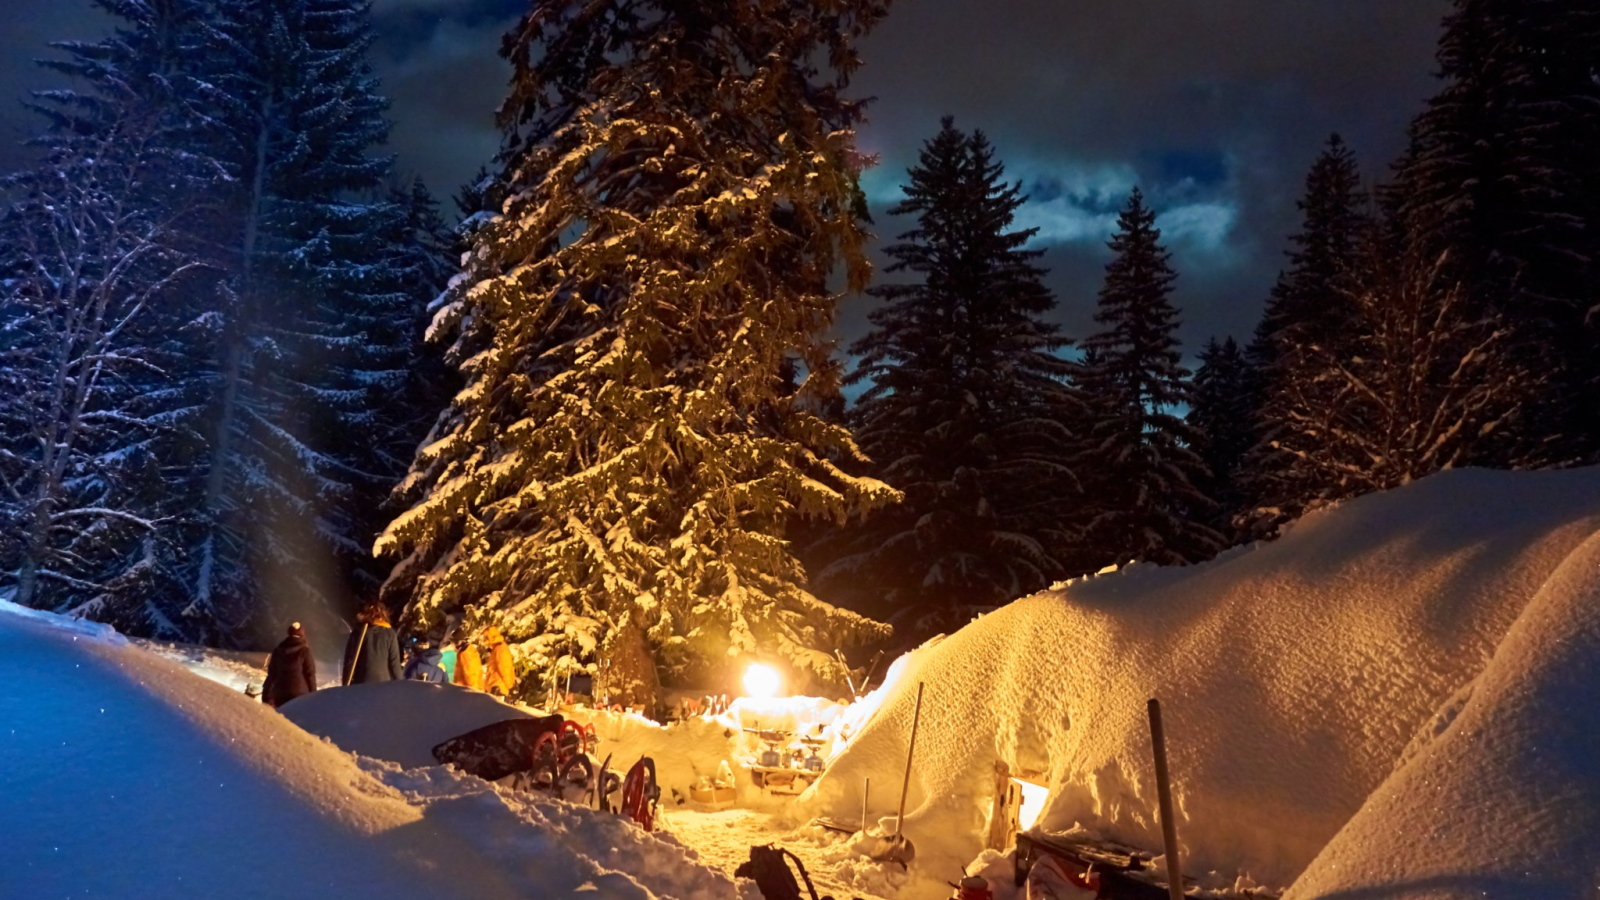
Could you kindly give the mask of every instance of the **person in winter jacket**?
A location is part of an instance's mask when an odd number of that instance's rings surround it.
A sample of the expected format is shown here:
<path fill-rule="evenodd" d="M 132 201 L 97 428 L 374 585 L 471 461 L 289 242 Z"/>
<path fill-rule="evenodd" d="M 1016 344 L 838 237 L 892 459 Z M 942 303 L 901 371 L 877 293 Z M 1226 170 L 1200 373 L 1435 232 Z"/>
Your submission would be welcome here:
<path fill-rule="evenodd" d="M 482 635 L 490 654 L 486 679 L 486 690 L 490 693 L 508 697 L 515 686 L 516 677 L 510 650 L 498 628 L 490 625 Z"/>
<path fill-rule="evenodd" d="M 446 681 L 445 671 L 440 664 L 443 654 L 427 642 L 422 642 L 415 647 L 404 669 L 404 675 L 407 680 L 416 680 L 431 683 L 442 683 Z"/>
<path fill-rule="evenodd" d="M 274 649 L 268 657 L 266 679 L 261 692 L 262 701 L 277 709 L 292 699 L 317 690 L 315 663 L 301 623 L 295 622 L 289 626 L 287 635 Z"/>
<path fill-rule="evenodd" d="M 357 620 L 360 627 L 353 630 L 348 640 L 343 660 L 343 682 L 348 685 L 398 680 L 404 677 L 398 638 L 388 619 L 387 609 L 377 600 L 358 612 Z"/>
<path fill-rule="evenodd" d="M 453 676 L 454 684 L 474 690 L 481 691 L 485 689 L 485 675 L 483 662 L 476 646 L 471 643 L 466 643 L 459 650 Z"/>

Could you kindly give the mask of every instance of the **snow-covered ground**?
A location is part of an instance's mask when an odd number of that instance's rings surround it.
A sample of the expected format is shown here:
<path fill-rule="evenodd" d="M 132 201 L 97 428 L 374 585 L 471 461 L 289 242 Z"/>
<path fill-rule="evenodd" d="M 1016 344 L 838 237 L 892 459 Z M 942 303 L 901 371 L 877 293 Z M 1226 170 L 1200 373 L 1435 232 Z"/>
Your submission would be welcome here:
<path fill-rule="evenodd" d="M 997 759 L 1053 785 L 1040 824 L 1053 832 L 1084 828 L 1154 850 L 1160 847 L 1144 700 L 1156 695 L 1164 704 L 1186 869 L 1214 888 L 1258 882 L 1288 890 L 1287 900 L 1593 897 L 1600 889 L 1600 590 L 1600 469 L 1544 473 L 1452 472 L 1302 520 L 1282 539 L 1188 569 L 1129 568 L 1021 600 L 895 662 L 882 688 L 850 707 L 807 698 L 740 702 L 727 714 L 664 727 L 632 715 L 586 712 L 616 770 L 647 753 L 657 760 L 664 792 L 659 831 L 653 836 L 614 816 L 514 792 L 432 765 L 430 747 L 465 730 L 529 711 L 455 687 L 405 683 L 316 692 L 276 713 L 243 696 L 243 684 L 260 680 L 250 661 L 187 648 L 131 644 L 101 627 L 0 606 L 0 792 L 0 895 L 153 897 L 450 896 L 753 897 L 753 888 L 730 877 L 753 843 L 780 843 L 801 857 L 824 893 L 896 900 L 939 899 L 965 867 L 990 874 L 1000 898 L 1010 897 L 1008 857 L 981 853 Z M 682 800 L 690 784 L 761 749 L 761 728 L 813 733 L 831 768 L 813 790 L 794 800 L 765 796 L 740 775 L 737 809 L 711 810 Z M 863 859 L 864 837 L 834 834 L 809 823 L 815 815 L 858 821 L 863 780 L 872 777 L 870 820 L 892 826 L 917 682 L 927 685 L 905 829 L 919 849 L 909 873 Z"/>
<path fill-rule="evenodd" d="M 404 770 L 393 764 L 354 756 L 308 734 L 272 710 L 100 627 L 34 614 L 5 604 L 0 612 L 0 777 L 0 897 L 204 898 L 338 897 L 342 898 L 587 896 L 631 899 L 740 897 L 741 887 L 670 838 L 648 835 L 614 816 L 510 792 L 440 767 Z"/>

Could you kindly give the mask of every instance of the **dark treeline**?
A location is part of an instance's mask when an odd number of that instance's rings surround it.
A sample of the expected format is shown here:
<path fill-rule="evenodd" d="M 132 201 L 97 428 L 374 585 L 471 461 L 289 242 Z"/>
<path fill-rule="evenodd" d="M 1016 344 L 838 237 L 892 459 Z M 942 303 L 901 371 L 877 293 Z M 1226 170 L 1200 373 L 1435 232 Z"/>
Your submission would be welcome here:
<path fill-rule="evenodd" d="M 858 102 L 847 97 L 860 41 L 889 10 L 882 0 L 841 0 L 810 16 L 779 0 L 740 0 L 715 18 L 664 0 L 536 0 L 501 47 L 514 75 L 499 115 L 503 152 L 456 200 L 465 221 L 448 230 L 423 186 L 401 182 L 383 152 L 387 111 L 366 62 L 371 12 L 362 0 L 97 0 L 121 25 L 105 42 L 58 45 L 74 90 L 38 94 L 40 167 L 9 177 L 1 231 L 0 588 L 27 605 L 87 613 L 138 634 L 246 642 L 260 620 L 380 593 L 417 630 L 499 625 L 535 690 L 568 672 L 591 671 L 613 696 L 650 703 L 662 677 L 708 681 L 742 658 L 765 655 L 822 682 L 842 674 L 834 648 L 884 636 L 873 615 L 914 639 L 1056 581 L 1131 561 L 1192 564 L 1328 504 L 1456 466 L 1540 467 L 1600 460 L 1600 270 L 1600 14 L 1594 3 L 1458 0 L 1439 47 L 1441 90 L 1413 122 L 1408 151 L 1382 178 L 1366 180 L 1337 136 L 1310 168 L 1284 266 L 1253 337 L 1210 340 L 1190 373 L 1178 339 L 1180 282 L 1145 196 L 1135 190 L 1119 218 L 1091 335 L 1061 334 L 1032 231 L 1015 225 L 1024 198 L 986 136 L 947 119 L 910 169 L 889 267 L 869 289 Z M 828 340 L 841 285 L 872 297 L 871 329 L 842 358 Z"/>

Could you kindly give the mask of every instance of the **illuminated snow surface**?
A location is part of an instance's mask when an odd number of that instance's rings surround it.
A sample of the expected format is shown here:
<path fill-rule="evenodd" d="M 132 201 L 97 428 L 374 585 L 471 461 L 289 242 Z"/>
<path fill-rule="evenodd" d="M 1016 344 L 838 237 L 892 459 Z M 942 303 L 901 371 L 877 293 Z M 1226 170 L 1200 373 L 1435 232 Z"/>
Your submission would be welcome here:
<path fill-rule="evenodd" d="M 403 771 L 394 764 L 353 756 L 309 734 L 263 705 L 124 640 L 108 629 L 30 613 L 0 604 L 0 783 L 0 896 L 158 898 L 163 900 L 310 897 L 370 898 L 459 897 L 731 898 L 743 893 L 724 873 L 701 864 L 673 839 L 650 836 L 610 815 L 509 792 L 441 767 Z"/>
<path fill-rule="evenodd" d="M 1162 699 L 1186 871 L 1223 887 L 1241 873 L 1300 898 L 1546 898 L 1596 896 L 1600 880 L 1600 469 L 1542 473 L 1452 471 L 1306 518 L 1274 543 L 1238 549 L 1208 564 L 1181 569 L 1134 566 L 1014 603 L 895 663 L 885 687 L 850 710 L 865 724 L 804 804 L 812 812 L 844 816 L 859 808 L 861 779 L 872 775 L 874 815 L 891 811 L 893 798 L 877 790 L 881 776 L 901 769 L 918 679 L 928 683 L 905 830 L 919 848 L 917 897 L 938 897 L 935 881 L 976 856 L 990 804 L 993 761 L 1044 774 L 1054 789 L 1040 822 L 1052 832 L 1081 826 L 1155 851 L 1161 844 L 1146 714 L 1147 697 Z"/>
<path fill-rule="evenodd" d="M 662 835 L 648 836 L 613 816 L 507 791 L 429 764 L 433 743 L 522 710 L 454 687 L 408 683 L 319 692 L 274 713 L 241 696 L 249 663 L 161 646 L 206 680 L 103 629 L 0 606 L 1 789 L 0 895 L 153 897 L 406 896 L 754 897 L 728 875 L 754 843 L 780 842 L 803 858 L 824 893 L 909 900 L 943 898 L 964 866 L 990 874 L 998 900 L 1011 900 L 1009 858 L 980 852 L 996 760 L 1044 776 L 1054 787 L 1040 822 L 1052 832 L 1080 827 L 1154 850 L 1160 847 L 1144 700 L 1163 700 L 1187 871 L 1215 889 L 1257 883 L 1289 889 L 1286 900 L 1589 897 L 1600 891 L 1600 473 L 1597 469 L 1549 473 L 1452 472 L 1306 518 L 1281 539 L 1183 570 L 1135 566 L 1016 602 L 896 662 L 884 687 L 850 707 L 804 698 L 741 702 L 727 715 L 666 727 L 626 714 L 590 714 L 616 770 L 647 753 L 657 760 L 664 789 Z M 714 811 L 678 803 L 673 793 L 760 745 L 748 729 L 817 723 L 828 736 L 829 775 L 796 801 L 765 797 L 741 778 L 738 809 Z M 928 683 L 906 827 L 919 852 L 907 874 L 861 858 L 866 841 L 806 824 L 813 815 L 859 820 L 862 778 L 872 777 L 871 819 L 891 827 L 917 680 Z"/>

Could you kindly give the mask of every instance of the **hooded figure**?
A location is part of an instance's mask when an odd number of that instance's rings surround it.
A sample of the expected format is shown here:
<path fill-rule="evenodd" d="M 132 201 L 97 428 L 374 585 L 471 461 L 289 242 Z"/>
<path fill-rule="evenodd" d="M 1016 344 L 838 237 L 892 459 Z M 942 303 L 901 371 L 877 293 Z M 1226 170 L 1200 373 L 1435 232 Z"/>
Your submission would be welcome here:
<path fill-rule="evenodd" d="M 357 620 L 361 627 L 353 630 L 348 640 L 343 660 L 342 676 L 346 685 L 399 680 L 404 678 L 398 638 L 388 620 L 387 610 L 381 602 L 374 601 L 358 613 Z"/>
<path fill-rule="evenodd" d="M 511 653 L 499 629 L 490 625 L 483 634 L 483 639 L 489 650 L 490 656 L 486 681 L 486 689 L 489 693 L 507 697 L 515 687 L 516 677 Z"/>
<path fill-rule="evenodd" d="M 407 680 L 416 680 L 431 683 L 443 683 L 447 680 L 441 662 L 442 656 L 441 651 L 424 642 L 415 649 L 405 667 L 404 675 Z"/>
<path fill-rule="evenodd" d="M 475 644 L 465 643 L 458 651 L 453 676 L 454 684 L 474 690 L 482 691 L 485 687 L 485 675 L 483 662 Z"/>
<path fill-rule="evenodd" d="M 316 690 L 317 686 L 314 660 L 300 622 L 290 624 L 286 636 L 269 655 L 266 678 L 261 693 L 262 700 L 270 706 L 277 708 L 295 698 Z"/>

